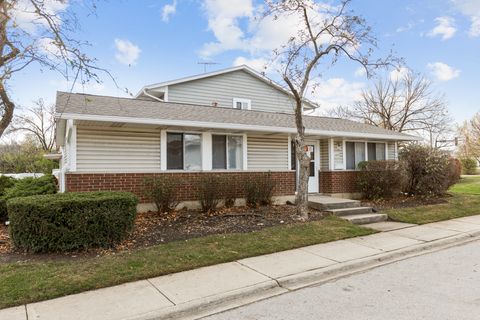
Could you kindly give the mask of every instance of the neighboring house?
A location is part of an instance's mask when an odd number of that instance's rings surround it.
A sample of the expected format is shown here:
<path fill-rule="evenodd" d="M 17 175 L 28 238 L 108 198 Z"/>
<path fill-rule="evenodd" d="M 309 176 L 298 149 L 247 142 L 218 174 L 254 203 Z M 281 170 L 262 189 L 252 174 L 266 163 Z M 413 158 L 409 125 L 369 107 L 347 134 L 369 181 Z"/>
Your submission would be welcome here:
<path fill-rule="evenodd" d="M 273 179 L 277 182 L 274 193 L 278 197 L 294 195 L 296 187 L 295 157 L 292 145 L 292 138 L 296 132 L 294 117 L 294 100 L 288 91 L 246 66 L 242 66 L 144 87 L 134 99 L 58 92 L 56 101 L 57 119 L 57 144 L 61 147 L 62 155 L 60 174 L 61 191 L 125 190 L 133 192 L 142 198 L 142 184 L 145 177 L 156 175 L 174 175 L 182 185 L 179 191 L 180 201 L 196 201 L 194 181 L 204 174 L 215 174 L 227 176 L 233 179 L 249 179 L 263 172 L 270 172 Z M 352 121 L 326 117 L 304 116 L 306 137 L 309 150 L 312 156 L 309 192 L 337 195 L 352 196 L 357 192 L 356 180 L 358 163 L 367 160 L 397 159 L 397 141 L 418 140 L 411 136 Z M 305 109 L 314 108 L 313 104 L 306 100 Z M 241 183 L 238 183 L 238 197 L 242 196 Z"/>

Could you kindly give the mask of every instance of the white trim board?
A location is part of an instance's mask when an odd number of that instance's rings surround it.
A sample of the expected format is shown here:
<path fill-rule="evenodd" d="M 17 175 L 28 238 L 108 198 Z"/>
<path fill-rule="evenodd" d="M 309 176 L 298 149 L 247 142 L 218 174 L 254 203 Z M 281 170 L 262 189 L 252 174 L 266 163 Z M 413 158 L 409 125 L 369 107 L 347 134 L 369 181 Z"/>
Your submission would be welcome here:
<path fill-rule="evenodd" d="M 61 115 L 56 114 L 56 117 L 60 117 L 67 119 L 106 122 L 120 122 L 140 124 L 146 124 L 164 126 L 172 126 L 187 127 L 209 129 L 236 130 L 279 133 L 294 134 L 297 132 L 296 128 L 290 127 L 282 127 L 229 123 L 224 123 L 197 121 L 158 119 L 128 117 L 92 115 L 68 113 L 64 113 Z M 413 136 L 379 134 L 323 130 L 308 129 L 304 130 L 306 135 L 330 137 L 351 138 L 378 139 L 392 141 L 417 141 L 421 139 Z"/>

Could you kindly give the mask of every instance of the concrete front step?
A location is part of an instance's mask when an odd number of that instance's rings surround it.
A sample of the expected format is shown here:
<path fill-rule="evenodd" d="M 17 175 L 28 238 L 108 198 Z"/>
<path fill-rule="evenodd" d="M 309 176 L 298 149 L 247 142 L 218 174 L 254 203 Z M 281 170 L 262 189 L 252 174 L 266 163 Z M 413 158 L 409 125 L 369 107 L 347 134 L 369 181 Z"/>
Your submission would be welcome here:
<path fill-rule="evenodd" d="M 372 213 L 372 208 L 370 207 L 354 207 L 352 208 L 331 209 L 326 211 L 338 216 L 357 215 L 361 214 L 365 214 Z"/>
<path fill-rule="evenodd" d="M 385 221 L 389 218 L 386 214 L 382 214 L 373 213 L 369 214 L 357 214 L 353 215 L 341 216 L 341 218 L 349 221 L 355 224 L 359 225 L 373 223 L 378 222 Z"/>
<path fill-rule="evenodd" d="M 308 204 L 311 208 L 322 211 L 336 209 L 349 208 L 360 207 L 361 204 L 360 201 L 347 199 L 343 199 L 323 196 L 309 196 L 308 200 Z"/>

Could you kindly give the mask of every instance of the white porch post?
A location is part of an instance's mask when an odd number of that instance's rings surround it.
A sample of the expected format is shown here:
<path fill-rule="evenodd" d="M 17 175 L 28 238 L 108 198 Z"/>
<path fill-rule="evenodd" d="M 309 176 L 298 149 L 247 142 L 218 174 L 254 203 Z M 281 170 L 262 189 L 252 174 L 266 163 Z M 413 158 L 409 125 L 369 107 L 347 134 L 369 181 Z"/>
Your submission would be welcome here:
<path fill-rule="evenodd" d="M 70 140 L 70 159 L 69 171 L 75 172 L 77 167 L 77 128 L 76 124 L 72 121 L 72 126 Z"/>
<path fill-rule="evenodd" d="M 210 132 L 204 132 L 202 135 L 202 170 L 207 171 L 213 170 L 212 169 L 212 133 Z"/>
<path fill-rule="evenodd" d="M 333 138 L 331 138 L 328 140 L 329 156 L 329 168 L 332 172 L 334 169 L 334 142 Z"/>
<path fill-rule="evenodd" d="M 247 135 L 245 132 L 243 135 L 243 170 L 248 170 L 248 142 Z"/>
<path fill-rule="evenodd" d="M 368 142 L 365 141 L 364 145 L 365 147 L 365 161 L 366 161 L 370 160 L 368 158 Z"/>
<path fill-rule="evenodd" d="M 346 153 L 346 142 L 344 138 L 342 141 L 342 154 L 343 166 L 342 170 L 346 170 L 347 166 Z"/>

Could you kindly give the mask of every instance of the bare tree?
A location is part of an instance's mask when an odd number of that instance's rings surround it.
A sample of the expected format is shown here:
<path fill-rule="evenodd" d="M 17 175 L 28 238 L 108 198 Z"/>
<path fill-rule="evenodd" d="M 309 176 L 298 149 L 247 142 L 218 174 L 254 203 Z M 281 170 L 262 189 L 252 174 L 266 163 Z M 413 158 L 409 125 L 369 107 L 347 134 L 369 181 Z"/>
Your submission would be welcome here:
<path fill-rule="evenodd" d="M 473 116 L 473 118 L 469 121 L 465 121 L 463 125 L 459 127 L 458 133 L 460 138 L 460 144 L 457 151 L 458 155 L 463 158 L 473 158 L 480 162 L 480 112 Z"/>
<path fill-rule="evenodd" d="M 377 68 L 386 66 L 395 60 L 390 53 L 385 59 L 373 59 L 372 54 L 377 45 L 376 40 L 372 35 L 371 29 L 363 18 L 356 15 L 347 8 L 351 0 L 339 1 L 337 6 L 318 3 L 313 0 L 268 0 L 266 16 L 272 17 L 278 20 L 282 17 L 296 16 L 300 24 L 298 30 L 284 45 L 274 51 L 272 65 L 276 66 L 282 78 L 292 93 L 295 101 L 295 117 L 297 132 L 294 139 L 296 159 L 298 163 L 299 177 L 296 199 L 297 213 L 301 220 L 308 220 L 308 184 L 310 157 L 305 148 L 305 130 L 303 118 L 303 106 L 306 93 L 313 85 L 311 79 L 321 75 L 320 63 L 332 65 L 342 58 L 355 62 L 364 67 L 368 76 Z"/>
<path fill-rule="evenodd" d="M 0 138 L 13 119 L 15 107 L 7 82 L 18 72 L 31 65 L 59 72 L 68 80 L 99 81 L 97 73 L 100 69 L 95 65 L 95 60 L 83 53 L 82 49 L 87 43 L 74 39 L 75 32 L 79 29 L 78 21 L 74 13 L 67 8 L 72 4 L 67 0 L 0 0 Z M 91 1 L 93 9 L 95 4 Z"/>
<path fill-rule="evenodd" d="M 46 106 L 44 100 L 40 99 L 35 102 L 35 106 L 25 109 L 23 113 L 15 116 L 10 128 L 7 132 L 11 133 L 22 132 L 31 135 L 44 151 L 51 152 L 55 144 L 55 118 L 54 120 L 55 109 L 54 105 Z"/>
<path fill-rule="evenodd" d="M 453 120 L 448 113 L 447 104 L 443 96 L 437 94 L 432 90 L 430 81 L 424 77 L 410 71 L 403 76 L 392 79 L 380 80 L 371 87 L 363 92 L 359 101 L 355 102 L 352 107 L 345 107 L 341 106 L 331 111 L 331 115 L 363 122 L 387 129 L 402 132 L 424 134 L 433 148 L 435 141 L 451 133 L 451 124 Z"/>

